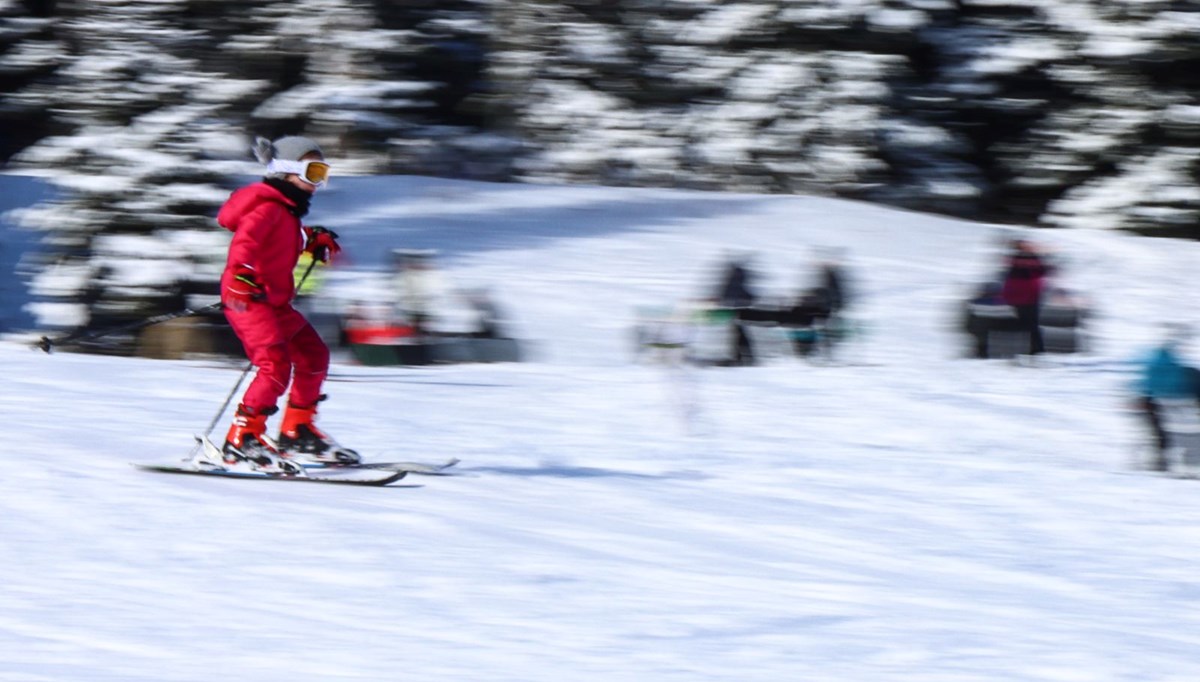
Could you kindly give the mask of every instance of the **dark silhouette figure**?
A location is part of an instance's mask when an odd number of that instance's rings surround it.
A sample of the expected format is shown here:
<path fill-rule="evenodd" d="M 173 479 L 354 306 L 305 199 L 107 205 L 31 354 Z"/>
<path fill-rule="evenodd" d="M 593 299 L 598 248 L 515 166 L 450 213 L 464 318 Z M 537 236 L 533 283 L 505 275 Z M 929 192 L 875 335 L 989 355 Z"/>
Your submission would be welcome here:
<path fill-rule="evenodd" d="M 753 275 L 743 260 L 730 260 L 726 265 L 715 296 L 719 308 L 733 313 L 731 324 L 731 356 L 729 363 L 735 365 L 754 365 L 754 350 L 750 339 L 742 323 L 741 313 L 754 305 L 756 298 L 752 285 Z"/>

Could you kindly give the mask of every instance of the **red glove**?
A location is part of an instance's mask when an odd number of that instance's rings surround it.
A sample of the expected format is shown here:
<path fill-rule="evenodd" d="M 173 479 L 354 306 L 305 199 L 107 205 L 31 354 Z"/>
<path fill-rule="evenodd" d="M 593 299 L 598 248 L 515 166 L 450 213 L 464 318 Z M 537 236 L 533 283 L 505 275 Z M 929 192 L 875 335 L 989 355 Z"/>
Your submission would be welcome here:
<path fill-rule="evenodd" d="M 338 236 L 335 232 L 321 226 L 305 226 L 303 229 L 306 237 L 305 252 L 310 253 L 316 261 L 327 263 L 335 255 L 341 251 L 340 247 L 336 241 Z"/>
<path fill-rule="evenodd" d="M 229 305 L 236 310 L 244 310 L 250 302 L 259 302 L 266 299 L 266 292 L 257 278 L 256 271 L 251 267 L 243 264 L 236 267 L 233 280 L 226 289 L 226 298 Z"/>

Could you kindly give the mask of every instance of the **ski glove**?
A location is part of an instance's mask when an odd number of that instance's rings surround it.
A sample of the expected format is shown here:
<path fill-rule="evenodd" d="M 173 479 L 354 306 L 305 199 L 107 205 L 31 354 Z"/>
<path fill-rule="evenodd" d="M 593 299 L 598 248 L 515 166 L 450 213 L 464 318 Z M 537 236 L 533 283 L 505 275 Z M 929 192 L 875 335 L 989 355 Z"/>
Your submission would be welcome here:
<path fill-rule="evenodd" d="M 316 261 L 326 263 L 341 250 L 337 242 L 338 235 L 333 231 L 321 226 L 307 226 L 303 228 L 306 239 L 304 251 L 311 254 Z"/>
<path fill-rule="evenodd" d="M 266 299 L 266 291 L 258 280 L 256 271 L 248 265 L 238 265 L 234 271 L 233 279 L 227 288 L 227 294 L 226 298 L 229 306 L 235 310 L 245 310 L 247 305 L 252 302 L 259 302 Z"/>

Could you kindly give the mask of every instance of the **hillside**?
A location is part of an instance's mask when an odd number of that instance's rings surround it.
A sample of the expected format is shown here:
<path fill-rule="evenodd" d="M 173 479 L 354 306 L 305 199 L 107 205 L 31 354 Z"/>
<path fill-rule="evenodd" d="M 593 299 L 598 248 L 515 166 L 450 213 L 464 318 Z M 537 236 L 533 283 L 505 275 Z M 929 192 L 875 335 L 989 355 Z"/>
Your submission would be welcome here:
<path fill-rule="evenodd" d="M 951 329 L 958 300 L 994 268 L 1005 229 L 826 199 L 477 184 L 398 178 L 337 182 L 312 217 L 342 232 L 351 264 L 329 283 L 330 294 L 371 290 L 391 248 L 436 248 L 445 275 L 463 285 L 488 286 L 513 313 L 515 331 L 539 350 L 531 363 L 413 368 L 335 366 L 321 425 L 377 460 L 463 458 L 458 477 L 405 479 L 412 487 L 357 489 L 173 477 L 137 471 L 131 464 L 182 457 L 237 380 L 237 364 L 37 353 L 13 342 L 0 343 L 3 409 L 13 435 L 0 488 L 0 565 L 7 580 L 0 615 L 0 679 L 145 682 L 389 680 L 600 681 L 868 680 L 881 681 L 1187 680 L 1197 678 L 1200 498 L 1195 482 L 1128 475 L 1143 436 L 1126 408 L 1127 360 L 1158 335 L 1161 321 L 1198 319 L 1192 287 L 1200 250 L 1194 243 L 1079 231 L 1035 232 L 1062 264 L 1061 282 L 1094 298 L 1093 351 L 1032 366 L 961 358 L 962 342 Z M 828 366 L 768 352 L 760 367 L 675 370 L 631 361 L 628 334 L 635 308 L 703 295 L 723 255 L 750 251 L 765 294 L 789 295 L 806 280 L 820 248 L 845 248 L 858 295 L 859 335 Z"/>

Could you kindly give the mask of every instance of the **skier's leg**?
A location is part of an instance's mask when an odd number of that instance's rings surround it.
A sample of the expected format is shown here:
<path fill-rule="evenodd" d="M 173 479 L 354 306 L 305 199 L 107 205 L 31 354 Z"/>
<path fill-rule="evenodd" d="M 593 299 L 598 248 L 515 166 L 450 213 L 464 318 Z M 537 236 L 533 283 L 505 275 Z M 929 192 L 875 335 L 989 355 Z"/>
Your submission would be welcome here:
<path fill-rule="evenodd" d="M 735 363 L 739 366 L 755 364 L 755 354 L 752 342 L 746 330 L 740 322 L 734 321 L 735 339 Z"/>
<path fill-rule="evenodd" d="M 1152 469 L 1164 471 L 1170 467 L 1166 457 L 1169 441 L 1168 435 L 1163 424 L 1158 404 L 1150 397 L 1139 398 L 1139 405 L 1147 423 L 1155 439 L 1156 451 L 1155 459 L 1151 464 Z"/>
<path fill-rule="evenodd" d="M 291 453 L 302 453 L 339 462 L 355 462 L 359 459 L 356 453 L 341 447 L 334 440 L 315 425 L 318 403 L 322 398 L 320 391 L 328 372 L 330 354 L 327 346 L 310 324 L 305 323 L 289 342 L 294 364 L 293 380 L 286 409 L 282 420 L 278 442 L 282 450 Z"/>
<path fill-rule="evenodd" d="M 276 406 L 278 399 L 286 390 L 290 379 L 291 365 L 287 344 L 288 333 L 281 322 L 278 309 L 264 304 L 252 304 L 241 310 L 225 309 L 225 315 L 235 333 L 241 341 L 251 363 L 259 369 L 243 396 L 242 403 L 256 410 L 264 410 Z"/>
<path fill-rule="evenodd" d="M 1185 378 L 1185 382 L 1192 395 L 1198 408 L 1200 408 L 1200 368 L 1192 367 L 1189 366 L 1184 368 Z"/>
<path fill-rule="evenodd" d="M 242 404 L 260 411 L 276 407 L 279 399 L 287 389 L 290 376 L 292 363 L 287 344 L 278 343 L 268 346 L 255 348 L 250 355 L 251 362 L 257 367 L 257 372 L 243 396 Z"/>
<path fill-rule="evenodd" d="M 266 422 L 268 417 L 276 412 L 278 399 L 287 388 L 291 370 L 291 363 L 283 330 L 279 323 L 277 309 L 264 305 L 251 305 L 242 310 L 225 309 L 226 316 L 240 340 L 252 364 L 258 368 L 255 376 L 244 393 L 226 437 L 224 449 L 228 459 L 248 459 L 262 466 L 272 466 L 276 461 L 276 453 L 265 438 Z"/>
<path fill-rule="evenodd" d="M 289 402 L 298 405 L 308 405 L 315 404 L 320 396 L 322 386 L 327 376 L 330 359 L 330 350 L 312 326 L 306 320 L 288 343 L 291 357 L 294 366 L 291 389 L 289 395 Z"/>
<path fill-rule="evenodd" d="M 1030 326 L 1031 334 L 1031 350 L 1032 354 L 1040 354 L 1045 352 L 1045 344 L 1041 328 L 1040 315 L 1041 303 L 1034 305 L 1032 308 Z"/>
<path fill-rule="evenodd" d="M 1026 343 L 1026 352 L 1031 355 L 1038 353 L 1037 346 L 1039 340 L 1037 336 L 1037 315 L 1035 307 L 1027 305 L 1014 305 L 1013 308 L 1017 316 L 1017 328 L 1026 335 L 1025 341 Z"/>

